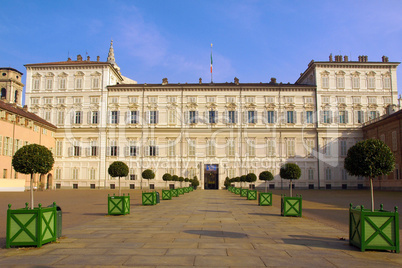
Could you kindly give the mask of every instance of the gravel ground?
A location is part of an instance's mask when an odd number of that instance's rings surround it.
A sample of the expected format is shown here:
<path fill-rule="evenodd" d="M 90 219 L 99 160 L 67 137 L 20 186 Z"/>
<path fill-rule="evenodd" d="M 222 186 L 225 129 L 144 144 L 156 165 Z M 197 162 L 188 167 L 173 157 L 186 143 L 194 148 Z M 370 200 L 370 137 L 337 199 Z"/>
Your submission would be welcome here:
<path fill-rule="evenodd" d="M 370 207 L 370 194 L 369 190 L 299 190 L 295 189 L 294 194 L 301 194 L 303 197 L 303 216 L 326 224 L 343 231 L 348 231 L 348 213 L 349 203 L 356 205 L 363 205 L 368 208 Z M 51 191 L 38 191 L 34 193 L 35 206 L 40 202 L 43 206 L 47 206 L 55 202 L 62 208 L 63 225 L 63 229 L 76 226 L 97 219 L 95 218 L 107 216 L 107 194 L 118 194 L 118 190 L 55 190 Z M 12 208 L 20 208 L 25 206 L 25 202 L 30 201 L 29 192 L 11 193 L 7 193 L 1 192 L 0 197 L 0 248 L 5 247 L 6 221 L 6 216 L 8 204 L 12 204 Z M 376 208 L 379 208 L 379 204 L 384 204 L 384 209 L 393 211 L 394 206 L 402 207 L 402 192 L 384 191 L 375 191 L 374 193 Z M 137 206 L 141 205 L 141 190 L 123 190 L 122 193 L 130 193 L 131 197 L 131 206 Z M 274 198 L 274 206 L 280 207 L 280 195 L 289 193 L 284 190 L 273 190 Z"/>

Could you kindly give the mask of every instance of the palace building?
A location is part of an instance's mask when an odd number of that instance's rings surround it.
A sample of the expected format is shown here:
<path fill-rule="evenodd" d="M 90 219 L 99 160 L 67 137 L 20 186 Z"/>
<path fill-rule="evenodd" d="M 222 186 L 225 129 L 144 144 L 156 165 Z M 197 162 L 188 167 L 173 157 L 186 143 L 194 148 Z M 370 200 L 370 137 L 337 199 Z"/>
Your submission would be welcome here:
<path fill-rule="evenodd" d="M 279 172 L 280 166 L 286 162 L 297 163 L 302 170 L 302 177 L 294 183 L 296 188 L 340 188 L 344 189 L 364 187 L 364 179 L 348 176 L 343 166 L 347 150 L 363 137 L 362 124 L 385 114 L 397 103 L 396 69 L 400 62 L 391 62 L 384 56 L 381 61 L 368 61 L 367 56 L 359 56 L 357 61 L 349 61 L 348 56 L 330 56 L 328 61 L 311 61 L 295 83 L 278 83 L 274 77 L 266 82 L 252 83 L 243 83 L 236 77 L 233 82 L 219 83 L 204 83 L 201 78 L 197 83 L 170 84 L 165 77 L 160 84 L 140 84 L 123 76 L 115 61 L 112 43 L 106 63 L 83 58 L 79 55 L 76 60 L 58 62 L 27 64 L 26 100 L 30 111 L 57 126 L 55 134 L 54 188 L 114 188 L 118 178 L 111 178 L 107 172 L 109 165 L 116 160 L 126 162 L 131 171 L 121 185 L 131 189 L 148 187 L 148 182 L 141 180 L 141 172 L 146 169 L 153 169 L 156 175 L 150 186 L 156 188 L 167 187 L 161 177 L 165 173 L 191 178 L 197 175 L 201 187 L 207 189 L 222 189 L 224 179 L 251 173 L 258 175 L 265 170 L 271 171 L 276 178 L 270 182 L 270 188 L 288 188 L 288 181 L 280 179 Z M 264 182 L 256 181 L 257 187 Z"/>

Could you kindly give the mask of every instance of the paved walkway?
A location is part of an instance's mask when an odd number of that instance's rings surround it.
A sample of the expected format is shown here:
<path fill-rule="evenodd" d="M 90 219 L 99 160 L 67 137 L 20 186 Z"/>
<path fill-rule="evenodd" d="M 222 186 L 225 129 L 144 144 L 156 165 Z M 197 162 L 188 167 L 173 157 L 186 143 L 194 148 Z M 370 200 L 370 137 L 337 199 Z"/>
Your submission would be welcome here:
<path fill-rule="evenodd" d="M 63 238 L 56 243 L 47 244 L 40 248 L 0 249 L 0 267 L 39 266 L 43 267 L 74 266 L 145 266 L 158 267 L 171 266 L 234 267 L 238 266 L 249 267 L 283 266 L 306 267 L 402 267 L 402 254 L 383 252 L 361 252 L 347 243 L 348 234 L 313 220 L 304 218 L 281 217 L 279 207 L 258 207 L 255 201 L 249 201 L 244 198 L 225 191 L 206 191 L 198 190 L 168 201 L 164 201 L 156 206 L 132 206 L 130 215 L 120 216 L 106 216 L 72 227 L 63 229 Z"/>

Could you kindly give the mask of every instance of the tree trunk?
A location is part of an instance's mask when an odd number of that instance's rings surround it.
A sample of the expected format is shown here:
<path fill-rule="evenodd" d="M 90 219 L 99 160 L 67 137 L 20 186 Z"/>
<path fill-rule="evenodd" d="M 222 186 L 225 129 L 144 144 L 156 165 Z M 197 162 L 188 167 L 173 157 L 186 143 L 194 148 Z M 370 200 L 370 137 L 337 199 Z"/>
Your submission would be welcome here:
<path fill-rule="evenodd" d="M 290 197 L 292 197 L 292 180 L 290 180 Z"/>
<path fill-rule="evenodd" d="M 370 182 L 371 198 L 371 211 L 374 212 L 374 202 L 373 187 L 373 180 L 370 176 Z"/>
<path fill-rule="evenodd" d="M 119 178 L 119 196 L 121 196 L 121 190 L 120 177 Z"/>
<path fill-rule="evenodd" d="M 265 193 L 267 193 L 267 181 L 265 181 Z"/>
<path fill-rule="evenodd" d="M 31 173 L 30 188 L 30 195 L 31 205 L 31 209 L 35 208 L 34 207 L 34 203 L 33 192 L 33 173 Z"/>

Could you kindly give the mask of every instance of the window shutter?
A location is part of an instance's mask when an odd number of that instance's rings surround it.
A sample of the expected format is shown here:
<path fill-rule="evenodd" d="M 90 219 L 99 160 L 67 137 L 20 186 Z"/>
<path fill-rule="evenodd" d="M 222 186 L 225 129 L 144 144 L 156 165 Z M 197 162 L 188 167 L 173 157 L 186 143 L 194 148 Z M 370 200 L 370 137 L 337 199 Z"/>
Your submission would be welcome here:
<path fill-rule="evenodd" d="M 189 124 L 190 122 L 190 111 L 185 111 L 184 114 L 184 124 Z"/>
<path fill-rule="evenodd" d="M 378 111 L 376 111 L 376 118 L 379 118 L 380 116 L 380 112 Z"/>
<path fill-rule="evenodd" d="M 354 111 L 353 116 L 354 114 L 354 118 L 353 123 L 356 124 L 358 123 L 358 111 Z"/>
<path fill-rule="evenodd" d="M 120 122 L 120 111 L 117 111 L 117 124 L 121 123 Z"/>
<path fill-rule="evenodd" d="M 218 111 L 215 111 L 215 122 L 217 125 L 218 121 Z"/>
<path fill-rule="evenodd" d="M 345 123 L 349 123 L 349 120 L 348 111 L 345 111 Z"/>
<path fill-rule="evenodd" d="M 339 123 L 339 112 L 337 111 L 336 110 L 335 115 L 334 122 L 337 123 Z"/>
<path fill-rule="evenodd" d="M 268 111 L 264 110 L 266 111 L 262 111 L 262 116 L 261 119 L 262 117 L 262 122 L 263 124 L 267 124 L 268 122 Z"/>
<path fill-rule="evenodd" d="M 91 116 L 92 112 L 90 111 L 88 112 L 87 113 L 87 124 L 91 124 L 92 123 L 91 120 Z"/>
<path fill-rule="evenodd" d="M 297 112 L 295 111 L 293 111 L 294 117 L 294 122 L 296 125 L 297 121 Z"/>
<path fill-rule="evenodd" d="M 124 149 L 124 156 L 129 156 L 130 154 L 130 147 L 129 146 L 125 146 Z"/>
<path fill-rule="evenodd" d="M 208 117 L 208 111 L 204 111 L 203 123 L 207 124 L 208 122 L 209 124 Z"/>
<path fill-rule="evenodd" d="M 150 124 L 150 112 L 148 111 L 146 111 L 146 124 Z"/>
<path fill-rule="evenodd" d="M 107 156 L 111 156 L 111 150 L 110 146 L 107 146 L 106 156 L 107 154 Z"/>
<path fill-rule="evenodd" d="M 159 111 L 156 111 L 156 122 L 154 123 L 158 124 L 159 122 Z"/>
<path fill-rule="evenodd" d="M 244 111 L 243 114 L 243 124 L 247 124 L 248 122 L 248 111 Z"/>
<path fill-rule="evenodd" d="M 72 146 L 68 148 L 68 155 L 69 157 L 73 156 L 73 151 L 74 147 Z"/>
<path fill-rule="evenodd" d="M 274 123 L 277 123 L 277 111 L 274 111 Z"/>
<path fill-rule="evenodd" d="M 301 112 L 301 124 L 305 124 L 306 122 L 306 111 L 302 111 L 304 112 Z"/>
<path fill-rule="evenodd" d="M 365 117 L 367 114 L 366 112 L 362 111 L 362 123 L 366 122 Z"/>
<path fill-rule="evenodd" d="M 145 156 L 149 156 L 150 154 L 149 155 L 150 151 L 150 146 L 145 146 L 144 149 L 145 150 L 144 154 Z"/>
<path fill-rule="evenodd" d="M 107 118 L 107 123 L 110 124 L 111 120 L 111 111 L 108 111 Z"/>
<path fill-rule="evenodd" d="M 126 124 L 131 124 L 131 117 L 130 119 L 131 112 L 129 111 L 127 112 L 125 112 L 125 117 L 124 115 L 125 121 L 124 119 L 125 123 Z"/>
<path fill-rule="evenodd" d="M 87 156 L 91 156 L 90 151 L 91 147 L 86 147 L 85 150 L 85 155 Z"/>
<path fill-rule="evenodd" d="M 195 119 L 195 123 L 198 123 L 199 121 L 199 113 L 197 110 L 195 113 L 196 118 Z"/>
<path fill-rule="evenodd" d="M 229 122 L 228 117 L 228 111 L 225 110 L 223 113 L 222 123 L 227 124 Z"/>
<path fill-rule="evenodd" d="M 120 146 L 117 146 L 116 151 L 116 156 L 120 156 L 120 153 L 119 152 Z"/>
<path fill-rule="evenodd" d="M 159 156 L 159 146 L 155 146 L 155 155 L 158 156 Z"/>
<path fill-rule="evenodd" d="M 234 121 L 237 125 L 238 121 L 238 111 L 235 111 L 235 116 Z"/>
<path fill-rule="evenodd" d="M 73 124 L 74 124 L 75 111 L 71 111 L 70 114 L 70 123 Z"/>
<path fill-rule="evenodd" d="M 320 122 L 321 124 L 324 123 L 324 114 L 322 110 L 320 112 Z"/>

